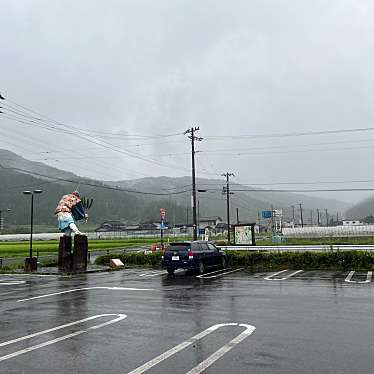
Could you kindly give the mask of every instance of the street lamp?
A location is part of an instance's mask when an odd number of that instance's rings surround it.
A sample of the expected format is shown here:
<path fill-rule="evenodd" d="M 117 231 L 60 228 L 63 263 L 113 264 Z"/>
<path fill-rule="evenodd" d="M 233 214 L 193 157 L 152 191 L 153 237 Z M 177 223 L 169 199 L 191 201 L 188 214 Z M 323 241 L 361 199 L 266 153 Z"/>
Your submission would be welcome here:
<path fill-rule="evenodd" d="M 36 190 L 32 191 L 23 191 L 23 194 L 27 195 L 31 195 L 31 204 L 30 225 L 30 243 L 29 254 L 29 258 L 26 258 L 25 263 L 25 271 L 29 271 L 28 272 L 37 270 L 37 258 L 34 258 L 32 253 L 33 235 L 33 221 L 34 201 L 34 194 L 40 194 L 44 191 L 40 190 Z"/>
<path fill-rule="evenodd" d="M 4 226 L 3 210 L 5 212 L 9 212 L 12 210 L 8 208 L 4 210 L 0 209 L 0 233 L 3 230 Z"/>

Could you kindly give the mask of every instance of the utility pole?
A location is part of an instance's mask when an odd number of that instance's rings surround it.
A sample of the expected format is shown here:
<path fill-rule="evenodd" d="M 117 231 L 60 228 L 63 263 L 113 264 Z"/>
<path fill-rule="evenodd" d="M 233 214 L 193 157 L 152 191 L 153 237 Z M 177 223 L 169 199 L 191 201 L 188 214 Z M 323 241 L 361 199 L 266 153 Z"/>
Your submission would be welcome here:
<path fill-rule="evenodd" d="M 310 225 L 313 226 L 313 210 L 311 210 L 310 213 Z"/>
<path fill-rule="evenodd" d="M 239 224 L 239 209 L 237 206 L 236 210 L 237 224 Z"/>
<path fill-rule="evenodd" d="M 304 227 L 303 218 L 303 216 L 302 203 L 297 204 L 299 205 L 300 209 L 300 213 L 301 227 Z"/>
<path fill-rule="evenodd" d="M 199 235 L 200 221 L 200 202 L 198 199 L 197 204 L 197 221 L 198 233 Z"/>
<path fill-rule="evenodd" d="M 326 217 L 326 226 L 329 226 L 329 220 L 328 222 L 329 219 L 328 210 L 326 207 L 325 211 Z"/>
<path fill-rule="evenodd" d="M 295 227 L 295 206 L 293 205 L 291 205 L 292 210 L 292 214 L 293 224 Z"/>
<path fill-rule="evenodd" d="M 320 224 L 320 212 L 318 208 L 317 209 L 317 225 L 319 228 Z"/>
<path fill-rule="evenodd" d="M 227 237 L 228 241 L 229 244 L 230 242 L 230 198 L 229 181 L 230 177 L 235 175 L 232 173 L 227 172 L 221 175 L 226 178 L 226 193 L 227 217 L 228 233 Z"/>
<path fill-rule="evenodd" d="M 196 131 L 200 130 L 199 127 L 190 127 L 192 128 L 186 130 L 184 134 L 189 134 L 188 137 L 191 141 L 191 148 L 192 170 L 192 204 L 193 226 L 193 240 L 197 240 L 197 222 L 196 199 L 196 185 L 195 162 L 195 141 L 200 141 L 204 138 L 198 137 L 195 135 Z"/>

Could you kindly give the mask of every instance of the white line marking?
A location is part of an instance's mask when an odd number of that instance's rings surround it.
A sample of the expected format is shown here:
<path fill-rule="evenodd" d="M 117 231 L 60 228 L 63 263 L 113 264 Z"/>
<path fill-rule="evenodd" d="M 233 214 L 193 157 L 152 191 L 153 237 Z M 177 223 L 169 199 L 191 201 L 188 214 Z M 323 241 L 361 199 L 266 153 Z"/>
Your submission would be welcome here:
<path fill-rule="evenodd" d="M 9 285 L 17 285 L 24 284 L 27 282 L 25 281 L 4 281 L 0 280 L 0 286 Z"/>
<path fill-rule="evenodd" d="M 168 274 L 164 271 L 153 271 L 151 272 L 143 273 L 138 276 L 140 277 L 151 277 L 164 275 Z"/>
<path fill-rule="evenodd" d="M 66 277 L 66 276 L 59 274 L 26 274 L 8 273 L 2 273 L 1 276 L 19 277 Z"/>
<path fill-rule="evenodd" d="M 286 280 L 290 278 L 299 273 L 303 272 L 303 270 L 299 270 L 292 273 L 285 277 L 281 278 L 275 278 L 273 277 L 288 271 L 288 269 L 286 269 L 272 274 L 264 278 L 265 280 L 272 281 L 281 281 Z"/>
<path fill-rule="evenodd" d="M 102 315 L 97 315 L 80 320 L 70 323 L 58 326 L 57 327 L 42 331 L 29 335 L 25 336 L 1 343 L 0 342 L 0 347 L 6 346 L 12 344 L 38 336 L 42 335 L 68 327 L 86 322 L 95 319 L 105 317 L 114 316 L 118 317 L 104 323 L 92 326 L 84 330 L 80 330 L 76 332 L 65 335 L 61 337 L 44 342 L 0 357 L 0 362 L 4 361 L 17 356 L 30 352 L 43 347 L 51 345 L 56 343 L 79 335 L 88 332 L 89 330 L 93 330 L 112 324 L 116 323 L 128 317 L 124 314 L 100 314 Z"/>
<path fill-rule="evenodd" d="M 97 286 L 99 287 L 90 287 L 73 289 L 54 293 L 46 294 L 29 298 L 17 300 L 17 302 L 22 302 L 43 298 L 69 293 L 81 291 L 93 290 L 98 289 L 114 290 L 135 291 L 154 291 L 154 289 L 141 288 L 137 288 L 117 287 L 103 287 Z"/>
<path fill-rule="evenodd" d="M 167 275 L 169 274 L 165 271 L 159 270 L 157 271 L 153 271 L 145 273 L 140 274 L 139 277 L 151 277 Z M 185 271 L 185 269 L 177 269 L 175 272 L 175 273 L 179 273 Z"/>
<path fill-rule="evenodd" d="M 222 327 L 229 326 L 236 326 L 245 327 L 246 330 L 217 351 L 211 356 L 206 360 L 201 363 L 202 364 L 209 366 L 221 357 L 228 352 L 226 346 L 232 346 L 229 350 L 239 343 L 254 332 L 256 328 L 250 325 L 234 323 L 225 323 L 212 326 L 198 334 L 170 349 L 139 367 L 129 372 L 128 374 L 141 374 L 186 348 L 189 346 Z M 196 371 L 196 373 L 200 373 L 200 371 Z M 243 335 L 245 332 L 245 336 Z M 191 369 L 193 370 L 197 368 Z"/>
<path fill-rule="evenodd" d="M 229 271 L 215 275 L 210 276 L 210 274 L 214 273 L 215 272 L 199 275 L 195 277 L 197 278 L 208 279 L 215 278 L 228 274 L 236 272 L 241 270 L 244 268 L 240 268 L 238 269 L 237 269 Z"/>
<path fill-rule="evenodd" d="M 222 357 L 238 344 L 251 335 L 252 335 L 255 330 L 254 326 L 244 324 L 240 324 L 239 327 L 244 327 L 247 329 L 215 352 L 205 360 L 186 373 L 187 374 L 198 374 L 204 371 L 215 362 Z"/>
<path fill-rule="evenodd" d="M 369 283 L 371 282 L 373 273 L 372 271 L 368 271 L 367 275 L 367 279 L 364 281 L 355 281 L 351 280 L 353 276 L 355 273 L 355 271 L 351 271 L 348 275 L 345 280 L 345 282 L 352 283 L 362 284 Z"/>
<path fill-rule="evenodd" d="M 285 270 L 279 271 L 268 276 L 263 279 L 268 280 L 274 280 L 270 278 L 274 278 L 273 277 L 288 271 L 287 269 Z"/>

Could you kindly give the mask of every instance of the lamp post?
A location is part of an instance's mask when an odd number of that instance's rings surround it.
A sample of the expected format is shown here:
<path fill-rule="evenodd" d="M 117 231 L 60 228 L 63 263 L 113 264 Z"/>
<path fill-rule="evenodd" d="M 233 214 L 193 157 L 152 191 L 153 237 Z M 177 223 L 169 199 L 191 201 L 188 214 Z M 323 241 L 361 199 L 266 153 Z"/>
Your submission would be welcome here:
<path fill-rule="evenodd" d="M 30 241 L 29 254 L 29 258 L 26 258 L 25 263 L 25 271 L 30 272 L 37 270 L 37 258 L 33 257 L 32 249 L 33 241 L 33 226 L 34 204 L 34 194 L 40 194 L 44 191 L 40 190 L 35 190 L 33 191 L 23 191 L 23 194 L 27 195 L 31 195 L 31 204 L 30 225 Z"/>
<path fill-rule="evenodd" d="M 9 212 L 12 210 L 8 208 L 4 210 L 0 209 L 0 231 L 1 233 L 4 227 L 4 224 L 3 211 L 5 212 Z"/>

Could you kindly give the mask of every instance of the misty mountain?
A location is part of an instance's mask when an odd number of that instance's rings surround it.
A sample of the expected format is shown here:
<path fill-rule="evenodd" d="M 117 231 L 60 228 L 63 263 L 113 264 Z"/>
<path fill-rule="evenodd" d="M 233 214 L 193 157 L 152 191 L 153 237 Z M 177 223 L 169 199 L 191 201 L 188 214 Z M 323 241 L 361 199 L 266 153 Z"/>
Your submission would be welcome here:
<path fill-rule="evenodd" d="M 0 209 L 12 208 L 12 214 L 7 215 L 7 222 L 14 224 L 25 224 L 29 222 L 29 197 L 22 194 L 22 190 L 42 189 L 43 193 L 35 198 L 35 206 L 36 224 L 54 224 L 56 220 L 53 213 L 58 201 L 62 195 L 72 191 L 78 189 L 82 195 L 94 199 L 93 208 L 89 211 L 90 221 L 98 224 L 106 220 L 121 220 L 125 222 L 154 221 L 159 220 L 159 208 L 164 208 L 167 212 L 167 220 L 172 223 L 192 223 L 191 198 L 191 177 L 174 178 L 166 177 L 146 178 L 124 181 L 98 181 L 80 177 L 72 173 L 48 166 L 42 163 L 30 161 L 9 151 L 0 150 Z M 236 208 L 238 208 L 241 221 L 255 221 L 260 210 L 283 209 L 286 216 L 290 218 L 292 214 L 291 206 L 302 201 L 305 214 L 305 223 L 310 217 L 308 210 L 318 208 L 322 209 L 326 208 L 333 214 L 337 211 L 342 212 L 347 208 L 346 204 L 337 200 L 316 198 L 300 194 L 268 192 L 232 183 L 230 199 L 231 203 L 231 218 L 234 222 L 236 218 Z M 207 192 L 198 192 L 199 212 L 201 217 L 208 217 L 215 216 L 226 217 L 226 204 L 225 197 L 222 193 L 222 189 L 225 184 L 224 180 L 197 178 L 197 189 Z M 296 218 L 298 213 L 296 206 Z M 139 191 L 135 193 L 130 191 Z"/>
<path fill-rule="evenodd" d="M 362 219 L 369 216 L 374 216 L 374 196 L 368 198 L 348 209 L 346 213 L 346 217 L 350 219 Z"/>

